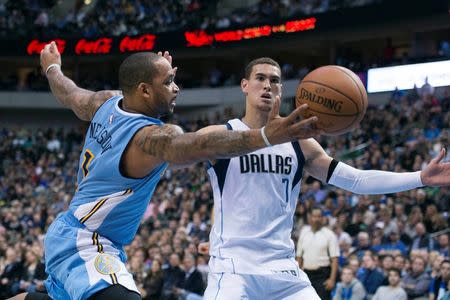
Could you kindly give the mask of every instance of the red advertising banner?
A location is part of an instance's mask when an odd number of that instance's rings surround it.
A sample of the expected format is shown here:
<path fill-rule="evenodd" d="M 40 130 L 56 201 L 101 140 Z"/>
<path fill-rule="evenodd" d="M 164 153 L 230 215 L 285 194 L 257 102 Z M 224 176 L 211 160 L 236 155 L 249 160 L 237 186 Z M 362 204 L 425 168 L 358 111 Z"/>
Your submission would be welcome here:
<path fill-rule="evenodd" d="M 216 32 L 209 33 L 204 30 L 186 31 L 183 35 L 172 33 L 158 35 L 150 34 L 144 34 L 136 36 L 125 36 L 120 38 L 102 37 L 93 40 L 85 39 L 74 40 L 54 39 L 61 54 L 67 49 L 69 53 L 73 53 L 77 55 L 101 55 L 117 53 L 124 53 L 153 50 L 159 40 L 167 41 L 167 43 L 162 42 L 157 45 L 162 49 L 189 47 L 202 47 L 209 46 L 213 44 L 222 44 L 244 40 L 249 40 L 277 35 L 316 29 L 317 19 L 313 17 L 305 19 L 288 21 L 282 24 L 274 25 L 266 25 L 241 29 Z M 53 40 L 43 41 L 34 38 L 28 43 L 26 51 L 28 55 L 39 55 L 44 46 Z"/>

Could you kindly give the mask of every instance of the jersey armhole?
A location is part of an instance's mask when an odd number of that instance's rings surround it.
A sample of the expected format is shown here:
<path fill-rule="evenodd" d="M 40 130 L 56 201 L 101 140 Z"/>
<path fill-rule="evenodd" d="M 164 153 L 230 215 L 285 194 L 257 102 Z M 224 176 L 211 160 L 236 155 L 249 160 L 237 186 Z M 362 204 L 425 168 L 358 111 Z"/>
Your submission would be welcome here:
<path fill-rule="evenodd" d="M 214 160 L 216 161 L 211 162 L 213 161 L 207 161 L 207 167 L 205 168 L 209 169 L 213 167 L 214 167 L 219 160 Z M 233 130 L 233 129 L 230 123 L 228 121 L 225 125 L 227 128 L 227 130 Z"/>

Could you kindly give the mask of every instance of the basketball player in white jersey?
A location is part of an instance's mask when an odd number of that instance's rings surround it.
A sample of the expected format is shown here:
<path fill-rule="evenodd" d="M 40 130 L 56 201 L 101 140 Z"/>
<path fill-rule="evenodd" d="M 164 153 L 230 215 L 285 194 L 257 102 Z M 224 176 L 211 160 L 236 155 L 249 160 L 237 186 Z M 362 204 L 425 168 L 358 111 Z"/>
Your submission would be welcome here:
<path fill-rule="evenodd" d="M 402 191 L 426 185 L 438 186 L 443 185 L 450 185 L 450 163 L 439 163 L 445 155 L 445 149 L 421 172 L 399 173 L 376 171 L 362 171 L 332 159 L 313 138 L 309 138 L 290 143 L 276 145 L 234 158 L 212 161 L 208 171 L 214 194 L 214 223 L 210 236 L 210 271 L 204 299 L 224 299 L 228 300 L 241 299 L 306 299 L 311 300 L 320 299 L 311 285 L 307 276 L 300 269 L 295 259 L 294 244 L 291 238 L 294 213 L 298 198 L 303 170 L 320 180 L 355 193 L 366 194 L 381 194 Z M 269 58 L 259 58 L 249 63 L 240 85 L 246 97 L 246 112 L 244 118 L 229 120 L 226 125 L 216 125 L 203 128 L 199 132 L 208 132 L 230 130 L 245 131 L 264 127 L 276 98 L 281 96 L 281 72 L 278 63 Z"/>

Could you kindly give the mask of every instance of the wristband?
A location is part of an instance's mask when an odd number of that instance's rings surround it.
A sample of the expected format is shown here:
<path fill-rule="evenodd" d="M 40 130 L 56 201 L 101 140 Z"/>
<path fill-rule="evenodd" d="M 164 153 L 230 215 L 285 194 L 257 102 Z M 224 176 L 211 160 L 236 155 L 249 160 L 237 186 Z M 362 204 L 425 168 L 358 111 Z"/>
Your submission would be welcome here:
<path fill-rule="evenodd" d="M 46 70 L 45 73 L 47 76 L 49 71 L 52 67 L 58 67 L 60 70 L 61 66 L 59 64 L 55 63 L 54 63 L 50 65 L 49 65 Z"/>
<path fill-rule="evenodd" d="M 263 139 L 266 146 L 269 147 L 273 146 L 269 141 L 265 133 L 265 126 L 260 129 L 261 135 Z"/>

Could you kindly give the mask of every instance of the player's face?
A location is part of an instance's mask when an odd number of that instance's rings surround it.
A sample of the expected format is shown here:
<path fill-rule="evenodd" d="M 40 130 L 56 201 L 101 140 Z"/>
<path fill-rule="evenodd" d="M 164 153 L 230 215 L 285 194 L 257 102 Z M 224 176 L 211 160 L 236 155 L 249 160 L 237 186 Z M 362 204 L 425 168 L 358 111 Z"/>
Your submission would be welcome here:
<path fill-rule="evenodd" d="M 263 111 L 270 111 L 277 95 L 281 97 L 281 90 L 282 86 L 281 81 L 281 74 L 280 69 L 275 66 L 268 64 L 259 64 L 254 66 L 253 67 L 249 79 L 242 79 L 241 83 L 241 87 L 246 96 L 247 100 L 251 106 L 255 107 Z"/>
<path fill-rule="evenodd" d="M 172 67 L 166 59 L 162 58 L 155 62 L 155 64 L 158 70 L 158 74 L 153 80 L 151 85 L 152 93 L 153 106 L 155 106 L 153 109 L 159 114 L 163 115 L 168 113 L 172 113 L 176 104 L 176 99 L 179 89 L 179 88 L 174 82 L 176 70 L 172 68 Z"/>

